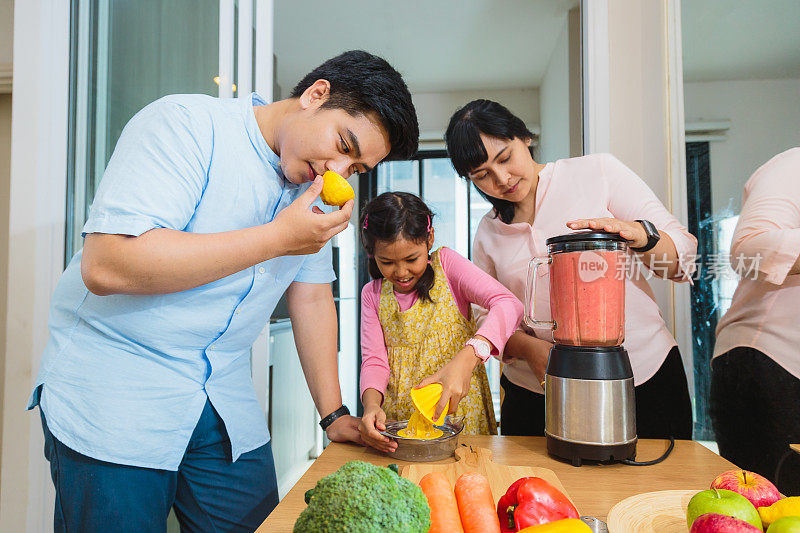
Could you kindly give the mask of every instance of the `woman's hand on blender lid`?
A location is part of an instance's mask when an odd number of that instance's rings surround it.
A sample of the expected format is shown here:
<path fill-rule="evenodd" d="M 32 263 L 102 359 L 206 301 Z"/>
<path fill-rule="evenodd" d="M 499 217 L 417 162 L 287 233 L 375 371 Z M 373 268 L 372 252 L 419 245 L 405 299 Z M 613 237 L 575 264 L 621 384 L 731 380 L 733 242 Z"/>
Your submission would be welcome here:
<path fill-rule="evenodd" d="M 588 229 L 595 230 L 600 230 L 612 233 L 616 233 L 628 241 L 629 245 L 634 248 L 643 247 L 647 244 L 648 240 L 646 231 L 640 223 L 635 221 L 631 222 L 612 218 L 592 218 L 588 219 L 578 219 L 566 222 L 567 227 L 574 230 Z"/>

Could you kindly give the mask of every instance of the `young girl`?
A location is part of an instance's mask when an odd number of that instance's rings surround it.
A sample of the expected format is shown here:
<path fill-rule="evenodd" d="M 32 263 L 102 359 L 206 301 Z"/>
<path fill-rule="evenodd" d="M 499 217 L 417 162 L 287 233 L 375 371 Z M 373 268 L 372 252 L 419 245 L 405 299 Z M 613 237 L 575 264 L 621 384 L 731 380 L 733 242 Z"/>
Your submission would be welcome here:
<path fill-rule="evenodd" d="M 432 226 L 433 214 L 421 199 L 410 193 L 390 192 L 379 196 L 366 205 L 361 214 L 361 240 L 369 256 L 369 273 L 375 279 L 362 289 L 361 334 L 362 359 L 361 376 L 361 391 L 364 413 L 359 428 L 365 442 L 381 451 L 392 451 L 397 443 L 381 435 L 386 419 L 407 420 L 415 410 L 409 395 L 411 388 L 437 382 L 443 385 L 443 393 L 436 410 L 437 417 L 449 400 L 450 412 L 464 417 L 466 434 L 496 434 L 497 428 L 484 362 L 493 354 L 498 355 L 509 337 L 519 327 L 522 315 L 522 303 L 500 283 L 455 252 L 445 247 L 430 253 L 435 238 Z M 479 329 L 472 315 L 471 303 L 489 310 Z"/>

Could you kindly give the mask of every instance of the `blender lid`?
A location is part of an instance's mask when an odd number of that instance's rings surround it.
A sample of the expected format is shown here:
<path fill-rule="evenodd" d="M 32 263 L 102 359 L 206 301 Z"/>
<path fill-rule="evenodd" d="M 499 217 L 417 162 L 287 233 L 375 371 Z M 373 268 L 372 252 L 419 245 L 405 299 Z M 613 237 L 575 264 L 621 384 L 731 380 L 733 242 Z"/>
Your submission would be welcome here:
<path fill-rule="evenodd" d="M 618 234 L 602 231 L 594 230 L 592 231 L 580 231 L 562 235 L 551 237 L 546 240 L 546 245 L 575 242 L 590 241 L 607 241 L 628 242 Z"/>

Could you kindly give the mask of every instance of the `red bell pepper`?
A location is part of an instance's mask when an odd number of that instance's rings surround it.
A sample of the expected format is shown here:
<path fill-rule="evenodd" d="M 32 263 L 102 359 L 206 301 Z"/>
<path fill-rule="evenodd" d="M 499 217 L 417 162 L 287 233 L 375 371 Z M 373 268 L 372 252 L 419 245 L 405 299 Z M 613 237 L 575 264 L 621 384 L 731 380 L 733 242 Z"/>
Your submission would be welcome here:
<path fill-rule="evenodd" d="M 562 519 L 579 517 L 577 510 L 567 497 L 542 478 L 534 477 L 524 477 L 514 482 L 499 500 L 497 510 L 502 532 L 507 533 L 513 533 L 530 526 L 538 525 Z"/>

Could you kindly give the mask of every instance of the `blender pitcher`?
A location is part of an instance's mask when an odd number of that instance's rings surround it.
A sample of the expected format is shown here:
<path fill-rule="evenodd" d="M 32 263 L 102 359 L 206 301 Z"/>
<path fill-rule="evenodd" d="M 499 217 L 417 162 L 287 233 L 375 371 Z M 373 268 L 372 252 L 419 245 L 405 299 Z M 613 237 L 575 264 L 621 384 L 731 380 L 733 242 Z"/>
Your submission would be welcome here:
<path fill-rule="evenodd" d="M 583 231 L 558 236 L 547 239 L 548 255 L 544 257 L 534 257 L 529 264 L 524 305 L 525 311 L 524 320 L 529 327 L 552 329 L 555 343 L 574 346 L 586 346 L 603 347 L 621 345 L 624 339 L 625 275 L 627 245 L 625 240 L 617 234 L 595 231 Z M 535 320 L 534 315 L 535 282 L 538 268 L 543 264 L 550 264 L 550 297 L 552 321 Z"/>

